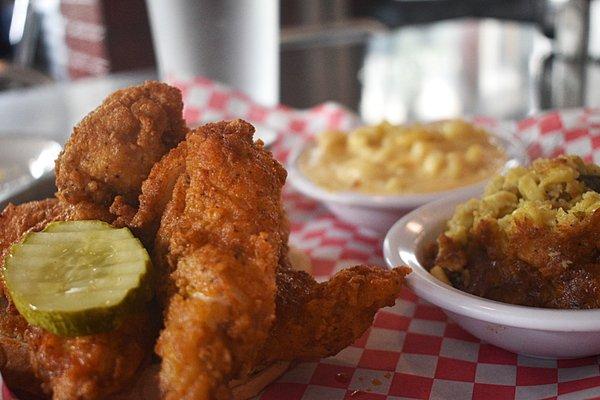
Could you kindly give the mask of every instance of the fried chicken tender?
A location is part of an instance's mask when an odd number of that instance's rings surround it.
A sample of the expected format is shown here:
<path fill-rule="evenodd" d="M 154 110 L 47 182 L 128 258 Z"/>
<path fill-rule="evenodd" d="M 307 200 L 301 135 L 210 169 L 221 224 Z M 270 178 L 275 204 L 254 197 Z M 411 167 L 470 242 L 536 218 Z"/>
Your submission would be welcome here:
<path fill-rule="evenodd" d="M 288 258 L 289 225 L 282 204 L 281 192 L 287 173 L 260 142 L 253 143 L 253 126 L 240 120 L 205 125 L 191 132 L 184 125 L 180 92 L 166 85 L 150 81 L 144 85 L 115 92 L 77 126 L 56 164 L 58 198 L 8 207 L 0 216 L 0 264 L 12 244 L 30 230 L 42 230 L 50 221 L 96 219 L 131 228 L 151 252 L 155 270 L 158 309 L 131 315 L 115 331 L 74 338 L 62 338 L 27 324 L 13 305 L 4 285 L 0 284 L 0 368 L 7 383 L 25 400 L 35 398 L 95 400 L 107 398 L 126 387 L 149 355 L 157 333 L 153 316 L 164 315 L 164 327 L 154 349 L 162 359 L 160 381 L 164 399 L 218 400 L 231 398 L 230 381 L 243 380 L 263 366 L 279 360 L 303 360 L 333 355 L 351 343 L 368 328 L 378 308 L 394 303 L 407 269 L 386 270 L 362 265 L 340 272 L 328 282 L 317 284 L 308 274 L 290 269 Z"/>
<path fill-rule="evenodd" d="M 142 183 L 146 178 L 153 165 L 165 154 L 182 140 L 188 130 L 182 117 L 183 104 L 179 90 L 159 82 L 148 82 L 140 86 L 120 90 L 107 97 L 101 105 L 82 120 L 75 128 L 56 164 L 56 182 L 58 189 L 57 196 L 62 200 L 72 204 L 88 202 L 109 207 L 118 195 L 123 204 L 136 206 Z"/>
<path fill-rule="evenodd" d="M 231 379 L 242 377 L 250 372 L 268 335 L 275 316 L 275 273 L 280 259 L 286 250 L 285 217 L 280 196 L 287 172 L 259 143 L 255 145 L 252 140 L 254 128 L 243 120 L 204 125 L 188 135 L 185 146 L 185 171 L 178 178 L 158 231 L 155 247 L 155 263 L 169 274 L 171 285 L 165 292 L 170 298 L 163 329 L 155 349 L 162 359 L 160 382 L 166 399 L 228 399 L 230 395 L 228 384 Z"/>
<path fill-rule="evenodd" d="M 155 163 L 182 140 L 188 130 L 182 118 L 182 99 L 178 90 L 167 85 L 155 82 L 148 82 L 143 85 L 118 91 L 112 94 L 77 126 L 56 163 L 57 200 L 53 199 L 16 206 L 9 206 L 0 216 L 0 253 L 3 258 L 11 244 L 17 241 L 29 230 L 42 230 L 50 221 L 94 219 L 119 223 L 128 215 L 134 215 L 142 183 Z M 0 326 L 0 346 L 3 351 L 0 367 L 8 384 L 27 395 L 51 394 L 54 399 L 99 399 L 124 388 L 150 353 L 158 329 L 151 319 L 150 313 L 131 315 L 116 331 L 100 334 L 74 338 L 63 338 L 31 326 L 20 316 L 2 284 Z"/>
<path fill-rule="evenodd" d="M 42 397 L 41 383 L 36 376 L 30 361 L 30 349 L 26 338 L 29 326 L 25 320 L 18 312 L 11 300 L 2 280 L 0 280 L 0 369 L 3 379 L 11 389 L 15 390 L 16 394 L 23 399 Z M 54 199 L 46 200 L 28 203 L 18 206 L 9 204 L 0 215 L 0 265 L 3 265 L 4 259 L 12 244 L 20 239 L 24 233 L 30 230 L 41 230 L 48 222 L 61 219 L 67 214 L 64 208 Z"/>
<path fill-rule="evenodd" d="M 139 368 L 148 360 L 155 339 L 156 325 L 147 311 L 128 316 L 115 331 L 70 338 L 55 335 L 33 326 L 28 333 L 28 343 L 30 347 L 30 359 L 37 376 L 42 380 L 45 393 L 52 393 L 53 400 L 90 399 L 103 399 L 126 388 L 133 379 Z"/>
<path fill-rule="evenodd" d="M 158 351 L 168 359 L 163 359 L 162 383 L 173 398 L 187 395 L 191 398 L 218 398 L 228 392 L 222 387 L 214 391 L 211 382 L 226 381 L 233 376 L 220 372 L 198 380 L 207 364 L 213 372 L 215 357 L 222 360 L 221 368 L 232 371 L 240 362 L 229 357 L 226 335 L 217 335 L 218 325 L 232 313 L 221 302 L 205 301 L 220 291 L 236 293 L 239 289 L 226 281 L 230 263 L 234 264 L 235 260 L 227 258 L 227 251 L 212 244 L 222 241 L 223 233 L 217 233 L 217 241 L 208 239 L 214 232 L 227 232 L 226 243 L 232 243 L 244 237 L 242 230 L 221 224 L 239 220 L 241 224 L 253 208 L 261 209 L 260 191 L 270 195 L 273 191 L 249 179 L 238 186 L 230 185 L 228 174 L 236 175 L 242 168 L 231 165 L 233 147 L 225 140 L 214 140 L 210 144 L 193 134 L 156 164 L 143 185 L 139 211 L 128 224 L 144 231 L 155 232 L 160 223 L 154 254 L 155 263 L 164 274 L 159 279 L 159 296 L 165 304 L 172 298 L 166 317 L 167 326 L 159 342 Z M 408 270 L 404 268 L 389 270 L 374 267 L 360 266 L 340 272 L 328 282 L 319 284 L 308 274 L 291 269 L 287 260 L 289 225 L 284 215 L 262 219 L 256 214 L 258 229 L 270 228 L 280 237 L 278 270 L 276 277 L 276 319 L 267 339 L 254 362 L 247 356 L 249 366 L 257 368 L 277 360 L 302 360 L 330 356 L 354 342 L 370 326 L 377 309 L 394 303 Z M 192 179 L 189 172 L 207 170 L 206 166 L 200 168 L 191 163 L 192 159 L 212 159 L 211 168 L 225 178 L 211 179 L 210 170 L 199 175 L 200 179 Z M 186 298 L 176 293 L 198 282 L 211 282 L 210 286 L 191 290 L 201 294 L 200 299 Z M 183 259 L 179 253 L 185 254 L 197 246 L 204 252 Z M 224 276 L 217 279 L 214 271 L 208 271 L 207 260 L 219 267 L 218 273 Z M 204 227 L 201 235 L 191 230 L 194 222 Z M 191 326 L 208 326 L 194 335 L 189 332 Z M 239 275 L 249 285 L 257 276 Z M 192 215 L 188 210 L 192 206 L 203 213 Z M 256 161 L 266 163 L 267 170 L 272 169 L 272 160 Z M 240 201 L 220 200 L 233 195 Z M 191 142 L 202 140 L 202 146 L 192 146 Z M 174 382 L 180 389 L 169 392 Z M 219 196 L 215 195 L 213 185 L 219 188 Z M 242 139 L 224 136 L 234 142 Z M 189 361 L 202 359 L 205 364 Z M 202 129 L 215 129 L 215 124 Z M 175 238 L 174 232 L 179 232 L 180 238 Z M 259 276 L 264 280 L 264 271 Z"/>
<path fill-rule="evenodd" d="M 139 207 L 134 215 L 123 212 L 115 211 L 119 214 L 119 223 L 132 229 L 145 243 L 149 243 L 153 246 L 162 217 L 171 198 L 178 178 L 185 173 L 187 150 L 187 142 L 183 141 L 160 160 L 151 170 L 148 177 L 142 185 L 142 193 L 139 198 Z M 168 277 L 169 269 L 158 270 L 160 276 L 159 283 L 164 282 Z M 158 295 L 164 307 L 167 298 L 166 295 Z M 159 285 L 160 292 L 165 285 Z"/>
<path fill-rule="evenodd" d="M 132 314 L 119 328 L 112 332 L 73 338 L 60 337 L 38 328 L 29 325 L 16 309 L 2 281 L 0 287 L 0 370 L 6 383 L 22 400 L 52 397 L 56 400 L 87 399 L 101 399 L 124 388 L 151 352 L 156 329 L 149 313 Z M 13 243 L 17 242 L 26 232 L 42 230 L 49 222 L 79 219 L 98 219 L 104 214 L 104 210 L 94 208 L 88 205 L 84 207 L 71 206 L 54 199 L 49 199 L 15 206 L 10 204 L 0 215 L 0 266 Z"/>
<path fill-rule="evenodd" d="M 264 365 L 277 360 L 313 360 L 334 355 L 357 340 L 371 325 L 375 314 L 380 308 L 393 305 L 404 282 L 404 276 L 409 272 L 409 268 L 399 267 L 391 270 L 373 266 L 357 266 L 342 270 L 326 282 L 318 283 L 306 272 L 295 270 L 284 264 L 279 269 L 277 275 L 276 321 L 269 337 L 261 353 Z"/>

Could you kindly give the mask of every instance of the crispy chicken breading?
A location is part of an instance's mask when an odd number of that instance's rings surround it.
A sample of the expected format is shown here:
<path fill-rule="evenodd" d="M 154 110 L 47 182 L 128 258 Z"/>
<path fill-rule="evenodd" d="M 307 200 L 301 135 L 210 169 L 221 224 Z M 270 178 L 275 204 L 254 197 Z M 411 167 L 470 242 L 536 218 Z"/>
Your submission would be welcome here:
<path fill-rule="evenodd" d="M 134 378 L 137 371 L 149 358 L 157 331 L 155 322 L 147 311 L 128 316 L 115 331 L 71 338 L 61 337 L 33 327 L 29 330 L 27 339 L 30 349 L 30 357 L 33 368 L 39 378 L 46 393 L 52 393 L 53 400 L 90 399 L 103 399 L 126 388 Z"/>
<path fill-rule="evenodd" d="M 280 194 L 286 177 L 285 169 L 261 146 L 252 142 L 253 126 L 239 120 L 206 125 L 192 132 L 186 140 L 185 171 L 178 178 L 170 201 L 162 218 L 155 245 L 155 263 L 170 275 L 171 287 L 166 292 L 170 298 L 163 329 L 156 348 L 162 359 L 161 384 L 166 399 L 229 399 L 229 381 L 249 373 L 268 334 L 275 316 L 275 271 L 286 247 L 287 236 L 282 235 L 282 228 L 286 223 Z"/>
<path fill-rule="evenodd" d="M 47 223 L 56 220 L 72 220 L 95 219 L 111 222 L 117 217 L 134 213 L 142 182 L 159 159 L 185 137 L 187 129 L 182 118 L 182 99 L 177 89 L 155 82 L 148 82 L 143 85 L 115 92 L 77 126 L 56 163 L 58 198 L 16 206 L 9 206 L 0 217 L 0 247 L 3 257 L 11 244 L 19 240 L 26 231 L 43 229 Z M 0 345 L 6 357 L 0 359 L 2 372 L 10 386 L 25 394 L 40 394 L 40 383 L 45 393 L 52 394 L 54 399 L 98 399 L 120 390 L 130 381 L 142 362 L 150 353 L 158 329 L 149 312 L 131 316 L 114 332 L 75 338 L 62 338 L 28 325 L 18 313 L 2 285 L 2 317 L 0 321 Z"/>
<path fill-rule="evenodd" d="M 137 235 L 143 238 L 145 243 L 149 243 L 154 246 L 155 237 L 165 210 L 171 198 L 178 179 L 185 171 L 187 151 L 187 141 L 183 141 L 160 160 L 151 170 L 147 179 L 143 182 L 141 194 L 139 198 L 139 207 L 134 215 L 120 210 L 118 202 L 111 207 L 119 216 L 119 221 L 122 225 L 130 227 Z M 159 276 L 158 283 L 166 282 L 168 275 L 168 269 L 158 270 Z M 167 297 L 161 293 L 159 297 L 164 305 Z M 158 285 L 160 294 L 165 285 Z"/>
<path fill-rule="evenodd" d="M 308 274 L 293 270 L 288 266 L 286 245 L 289 229 L 285 215 L 277 219 L 278 225 L 271 225 L 283 240 L 279 256 L 279 264 L 276 279 L 276 320 L 253 367 L 267 364 L 276 360 L 292 360 L 311 359 L 333 355 L 353 342 L 369 327 L 377 310 L 382 307 L 393 304 L 403 283 L 407 269 L 399 268 L 392 271 L 375 267 L 360 266 L 341 272 L 326 283 L 318 284 Z M 197 210 L 209 211 L 211 221 L 220 221 L 206 226 L 207 216 L 195 215 L 191 220 L 208 227 L 208 231 L 227 229 L 227 241 L 241 240 L 244 231 L 223 226 L 223 222 L 241 218 L 233 204 L 221 200 L 206 189 L 206 174 L 202 175 L 203 179 L 191 181 L 189 177 L 190 158 L 213 157 L 213 153 L 219 155 L 220 161 L 216 158 L 211 165 L 217 171 L 221 168 L 230 175 L 243 170 L 228 164 L 227 160 L 237 156 L 230 145 L 222 144 L 190 148 L 196 133 L 192 133 L 188 138 L 156 164 L 143 186 L 139 211 L 128 223 L 142 231 L 156 232 L 157 226 L 161 224 L 154 252 L 155 262 L 164 275 L 159 280 L 159 292 L 164 304 L 182 283 L 187 286 L 191 276 L 198 282 L 216 279 L 208 272 L 204 258 L 227 265 L 228 261 L 225 255 L 229 250 L 212 251 L 213 240 L 201 240 L 199 244 L 211 250 L 200 257 L 189 257 L 184 264 L 177 254 L 198 246 L 194 242 L 199 234 L 191 233 L 190 225 L 180 218 L 190 206 L 189 190 L 195 190 L 200 196 L 194 196 Z M 163 362 L 162 385 L 169 385 L 168 381 L 175 380 L 184 388 L 176 394 L 181 397 L 192 388 L 200 393 L 199 385 L 205 387 L 209 384 L 198 379 L 199 370 L 189 369 L 190 356 L 210 361 L 211 354 L 205 354 L 208 348 L 214 348 L 212 356 L 227 350 L 225 342 L 215 341 L 208 347 L 201 345 L 215 339 L 215 332 L 208 330 L 192 338 L 185 328 L 226 313 L 219 304 L 211 304 L 210 313 L 203 301 L 190 300 L 187 304 L 176 294 L 167 315 L 170 329 L 164 331 L 158 350 L 171 359 Z M 224 196 L 236 196 L 246 203 L 246 208 L 259 207 L 261 202 L 254 192 L 251 198 L 237 187 L 221 183 L 228 180 L 221 178 L 212 182 L 221 182 L 220 188 Z M 173 232 L 186 232 L 183 239 L 173 240 Z M 179 370 L 172 370 L 172 360 L 176 360 Z M 246 188 L 258 188 L 262 186 L 249 184 Z M 178 262 L 182 264 L 179 271 L 175 270 Z M 209 379 L 224 379 L 220 375 Z M 172 347 L 166 348 L 167 338 Z M 177 251 L 173 243 L 182 248 Z M 211 214 L 218 211 L 216 218 Z M 209 125 L 205 129 L 215 129 Z"/>
<path fill-rule="evenodd" d="M 24 399 L 42 396 L 41 383 L 35 375 L 30 359 L 30 349 L 26 338 L 29 326 L 25 319 L 20 315 L 11 301 L 3 280 L 0 280 L 0 369 L 3 378 L 9 387 Z M 11 245 L 20 239 L 24 233 L 30 230 L 41 230 L 50 221 L 62 219 L 67 214 L 64 209 L 55 198 L 16 206 L 10 203 L 0 215 L 0 266 Z"/>
<path fill-rule="evenodd" d="M 357 340 L 371 326 L 375 314 L 380 308 L 393 305 L 404 282 L 404 276 L 409 272 L 409 268 L 399 267 L 391 270 L 372 266 L 357 266 L 342 270 L 326 282 L 318 283 L 306 272 L 294 270 L 283 264 L 277 274 L 276 320 L 268 340 L 261 353 L 263 365 L 276 360 L 313 360 L 334 355 Z"/>
<path fill-rule="evenodd" d="M 113 332 L 66 339 L 29 325 L 17 311 L 2 283 L 0 294 L 0 368 L 6 381 L 23 399 L 53 396 L 53 400 L 92 400 L 106 398 L 126 387 L 148 356 L 158 332 L 154 319 L 164 316 L 164 326 L 155 348 L 161 359 L 160 383 L 164 399 L 230 399 L 230 381 L 243 380 L 264 366 L 279 360 L 305 360 L 333 355 L 357 339 L 368 328 L 378 308 L 393 304 L 408 270 L 359 266 L 340 272 L 327 282 L 319 284 L 308 274 L 290 269 L 288 258 L 289 225 L 283 208 L 281 193 L 287 175 L 283 167 L 253 137 L 254 127 L 241 120 L 208 124 L 189 133 L 181 117 L 182 105 L 180 92 L 164 84 L 150 83 L 116 92 L 76 127 L 56 165 L 58 198 L 8 207 L 0 216 L 0 264 L 11 244 L 19 240 L 29 230 L 42 230 L 50 221 L 96 219 L 131 228 L 153 256 L 157 301 L 156 308 L 130 316 Z"/>
<path fill-rule="evenodd" d="M 148 82 L 143 85 L 120 90 L 109 96 L 101 105 L 82 120 L 75 128 L 56 164 L 56 183 L 59 190 L 57 194 L 60 199 L 72 204 L 89 202 L 109 207 L 117 196 L 121 196 L 125 204 L 136 205 L 142 184 L 154 164 L 180 141 L 184 139 L 187 129 L 182 117 L 183 106 L 180 92 L 174 88 L 158 82 Z"/>

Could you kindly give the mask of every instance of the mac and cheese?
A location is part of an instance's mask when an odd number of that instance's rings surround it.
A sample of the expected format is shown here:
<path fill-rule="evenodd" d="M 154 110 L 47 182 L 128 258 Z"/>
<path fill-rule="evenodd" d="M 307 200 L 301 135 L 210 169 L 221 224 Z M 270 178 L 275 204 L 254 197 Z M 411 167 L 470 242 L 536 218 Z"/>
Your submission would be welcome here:
<path fill-rule="evenodd" d="M 503 150 L 493 143 L 492 138 L 482 129 L 461 120 L 453 120 L 426 124 L 404 125 L 392 125 L 385 122 L 375 126 L 365 126 L 348 133 L 336 131 L 325 132 L 317 136 L 317 145 L 302 155 L 300 161 L 301 170 L 316 184 L 327 189 L 337 191 L 355 191 L 377 194 L 422 193 L 446 190 L 478 182 L 495 174 L 506 161 L 506 156 Z"/>

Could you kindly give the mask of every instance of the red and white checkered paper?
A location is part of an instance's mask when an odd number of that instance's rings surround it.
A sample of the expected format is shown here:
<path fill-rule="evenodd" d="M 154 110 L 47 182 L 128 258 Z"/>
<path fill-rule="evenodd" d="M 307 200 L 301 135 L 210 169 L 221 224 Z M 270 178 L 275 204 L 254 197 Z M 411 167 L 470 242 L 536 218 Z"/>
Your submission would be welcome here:
<path fill-rule="evenodd" d="M 375 318 L 373 326 L 355 343 L 334 357 L 297 365 L 266 389 L 257 399 L 264 400 L 332 400 L 469 399 L 488 400 L 511 399 L 569 399 L 600 398 L 600 357 L 571 360 L 536 359 L 511 353 L 480 341 L 464 331 L 438 308 L 419 299 L 410 290 L 405 289 L 394 306 L 380 311 Z M 272 148 L 275 157 L 285 164 L 290 149 L 324 129 L 347 129 L 359 124 L 358 118 L 347 110 L 333 103 L 327 103 L 308 110 L 296 110 L 281 106 L 270 108 L 254 104 L 247 96 L 205 79 L 171 81 L 182 90 L 185 107 L 185 117 L 190 125 L 225 119 L 242 118 L 277 132 L 278 138 Z M 344 267 L 362 263 L 385 265 L 382 256 L 382 237 L 368 230 L 339 221 L 317 202 L 303 196 L 288 186 L 284 193 L 286 207 L 292 226 L 291 244 L 310 255 L 317 279 L 325 279 Z M 600 162 L 600 109 L 579 109 L 551 112 L 508 124 L 527 146 L 531 158 L 569 153 L 579 154 L 589 161 Z M 500 123 L 487 118 L 476 118 L 477 122 L 490 126 Z M 8 399 L 8 392 L 4 390 L 4 399 Z"/>

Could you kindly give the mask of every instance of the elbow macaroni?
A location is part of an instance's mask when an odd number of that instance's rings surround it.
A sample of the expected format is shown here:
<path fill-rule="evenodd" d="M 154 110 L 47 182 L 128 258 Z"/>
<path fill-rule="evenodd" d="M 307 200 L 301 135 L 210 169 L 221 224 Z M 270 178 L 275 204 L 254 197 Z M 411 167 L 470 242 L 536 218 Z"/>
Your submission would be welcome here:
<path fill-rule="evenodd" d="M 317 184 L 330 190 L 347 190 L 378 194 L 423 193 L 446 190 L 478 182 L 496 173 L 507 159 L 504 151 L 498 147 L 484 130 L 462 120 L 454 120 L 442 122 L 404 126 L 392 125 L 385 122 L 378 125 L 359 128 L 349 133 L 337 132 L 325 132 L 317 136 L 317 146 L 303 155 L 300 160 L 300 166 L 303 172 Z"/>
<path fill-rule="evenodd" d="M 469 232 L 480 222 L 484 220 L 496 221 L 501 229 L 509 232 L 515 227 L 515 223 L 521 219 L 526 219 L 538 226 L 557 227 L 576 224 L 600 208 L 600 194 L 579 179 L 583 175 L 600 177 L 600 167 L 593 164 L 585 164 L 577 155 L 552 159 L 537 159 L 530 168 L 517 167 L 510 170 L 503 176 L 496 176 L 489 183 L 481 200 L 473 199 L 457 207 L 454 215 L 448 223 L 445 235 L 463 246 L 468 240 Z"/>

